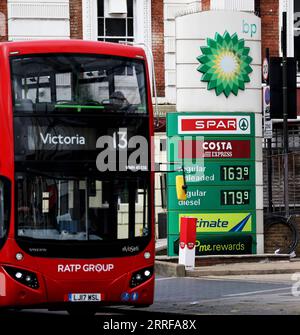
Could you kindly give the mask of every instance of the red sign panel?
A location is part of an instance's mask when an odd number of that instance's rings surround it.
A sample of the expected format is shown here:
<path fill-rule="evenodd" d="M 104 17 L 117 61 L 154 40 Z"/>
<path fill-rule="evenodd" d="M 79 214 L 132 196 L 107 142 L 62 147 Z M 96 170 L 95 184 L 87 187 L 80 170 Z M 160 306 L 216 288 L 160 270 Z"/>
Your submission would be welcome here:
<path fill-rule="evenodd" d="M 192 249 L 195 245 L 196 239 L 196 230 L 197 218 L 189 217 L 182 217 L 180 220 L 180 248 L 184 248 L 186 244 L 188 249 Z"/>
<path fill-rule="evenodd" d="M 250 158 L 251 152 L 251 145 L 250 140 L 209 140 L 205 141 L 195 140 L 182 140 L 178 142 L 178 159 L 212 158 L 232 158 L 236 159 L 245 158 Z"/>
<path fill-rule="evenodd" d="M 178 134 L 186 135 L 188 134 L 211 135 L 215 134 L 230 135 L 251 135 L 251 120 L 249 115 L 226 115 L 222 116 L 208 115 L 195 116 L 191 115 L 178 115 Z"/>
<path fill-rule="evenodd" d="M 237 130 L 237 119 L 235 118 L 226 118 L 228 119 L 222 118 L 209 118 L 205 119 L 195 118 L 191 118 L 187 119 L 181 119 L 181 130 L 184 131 L 188 131 L 190 132 L 202 130 L 200 131 L 217 131 L 224 132 L 224 130 L 234 131 Z"/>

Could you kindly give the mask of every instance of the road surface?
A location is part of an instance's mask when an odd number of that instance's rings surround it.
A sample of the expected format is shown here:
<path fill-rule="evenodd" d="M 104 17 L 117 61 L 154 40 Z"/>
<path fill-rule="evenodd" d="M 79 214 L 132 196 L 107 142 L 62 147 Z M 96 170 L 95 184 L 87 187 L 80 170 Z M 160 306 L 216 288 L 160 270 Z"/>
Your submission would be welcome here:
<path fill-rule="evenodd" d="M 89 334 L 110 334 L 110 332 L 100 332 L 103 328 L 103 320 L 117 320 L 121 317 L 125 320 L 131 320 L 165 318 L 171 318 L 176 319 L 185 318 L 189 319 L 202 317 L 232 315 L 238 316 L 245 315 L 300 315 L 300 273 L 293 275 L 276 275 L 242 276 L 198 278 L 156 277 L 155 303 L 147 308 L 119 307 L 107 308 L 98 312 L 93 321 L 82 318 L 72 319 L 66 312 L 60 311 L 50 312 L 46 310 L 34 310 L 12 311 L 0 314 L 0 319 L 2 327 L 8 326 L 17 330 L 29 329 L 42 323 L 43 328 L 65 331 L 77 330 L 83 326 L 85 330 L 92 329 Z M 143 334 L 139 330 L 138 334 Z M 127 333 L 136 333 L 131 331 Z"/>

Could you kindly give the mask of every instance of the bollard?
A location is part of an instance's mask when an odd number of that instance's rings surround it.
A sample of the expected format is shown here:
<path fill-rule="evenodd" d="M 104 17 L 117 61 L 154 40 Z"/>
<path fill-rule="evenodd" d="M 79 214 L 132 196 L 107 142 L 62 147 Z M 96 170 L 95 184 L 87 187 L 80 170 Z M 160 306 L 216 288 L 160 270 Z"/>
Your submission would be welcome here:
<path fill-rule="evenodd" d="M 183 264 L 188 269 L 194 269 L 195 265 L 195 255 L 196 233 L 196 225 L 197 219 L 190 217 L 181 217 L 180 224 L 180 230 L 179 253 L 179 264 Z"/>

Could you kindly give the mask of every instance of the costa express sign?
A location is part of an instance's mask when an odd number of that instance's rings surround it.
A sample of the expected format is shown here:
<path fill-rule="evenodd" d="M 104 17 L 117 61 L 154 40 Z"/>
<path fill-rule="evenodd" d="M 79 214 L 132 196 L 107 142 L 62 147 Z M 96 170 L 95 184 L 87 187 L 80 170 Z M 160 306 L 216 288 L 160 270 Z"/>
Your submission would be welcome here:
<path fill-rule="evenodd" d="M 220 158 L 251 159 L 251 140 L 207 140 L 203 141 L 199 140 L 178 140 L 178 158 L 181 159 L 209 158 Z"/>

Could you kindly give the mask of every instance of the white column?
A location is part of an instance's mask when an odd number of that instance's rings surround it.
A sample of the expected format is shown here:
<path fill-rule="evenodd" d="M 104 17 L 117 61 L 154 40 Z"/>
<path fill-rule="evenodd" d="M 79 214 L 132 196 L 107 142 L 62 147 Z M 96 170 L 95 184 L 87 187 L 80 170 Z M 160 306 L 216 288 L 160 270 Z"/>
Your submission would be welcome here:
<path fill-rule="evenodd" d="M 151 48 L 151 0 L 137 0 L 136 2 L 134 14 L 135 16 L 135 27 L 134 25 L 135 33 L 135 42 L 138 43 L 144 43 L 149 47 Z"/>
<path fill-rule="evenodd" d="M 82 15 L 83 35 L 83 39 L 86 40 L 97 40 L 97 0 L 82 0 Z"/>
<path fill-rule="evenodd" d="M 199 11 L 201 7 L 201 1 L 181 0 L 177 1 L 171 0 L 164 0 L 164 42 L 165 46 L 164 50 L 165 70 L 165 89 L 166 101 L 169 103 L 176 103 L 176 71 L 175 54 L 176 50 L 175 45 L 175 19 L 178 13 Z"/>
<path fill-rule="evenodd" d="M 294 57 L 294 0 L 288 0 L 287 3 L 287 57 Z"/>

